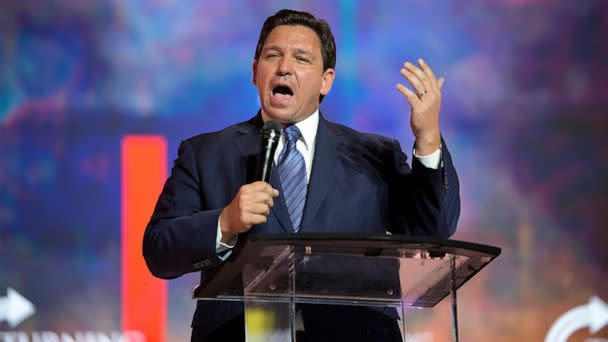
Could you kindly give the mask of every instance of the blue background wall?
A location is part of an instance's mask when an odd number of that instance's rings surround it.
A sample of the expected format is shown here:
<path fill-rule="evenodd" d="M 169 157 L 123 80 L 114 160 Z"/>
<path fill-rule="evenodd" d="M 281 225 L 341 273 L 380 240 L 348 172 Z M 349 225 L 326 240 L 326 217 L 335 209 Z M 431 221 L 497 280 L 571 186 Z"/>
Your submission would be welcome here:
<path fill-rule="evenodd" d="M 212 131 L 252 117 L 258 109 L 257 91 L 251 83 L 251 64 L 260 27 L 266 17 L 284 7 L 310 11 L 331 24 L 337 43 L 338 55 L 335 86 L 320 108 L 326 117 L 361 130 L 396 137 L 407 152 L 412 145 L 407 103 L 395 89 L 402 62 L 424 57 L 437 73 L 446 77 L 441 125 L 461 178 L 463 209 L 456 238 L 501 246 L 504 254 L 461 291 L 463 340 L 522 341 L 542 340 L 552 324 L 567 310 L 586 303 L 593 294 L 608 301 L 608 133 L 608 3 L 600 0 L 400 1 L 198 1 L 194 0 L 68 1 L 2 0 L 0 8 L 0 298 L 10 286 L 36 304 L 37 314 L 14 329 L 68 331 L 84 330 L 111 331 L 120 329 L 120 142 L 124 134 L 157 134 L 167 137 L 172 161 L 180 140 L 202 132 Z M 169 283 L 168 339 L 184 341 L 194 305 L 188 292 L 197 279 L 192 274 Z M 608 328 L 591 335 L 586 329 L 574 336 L 582 341 L 591 336 L 608 340 Z M 439 313 L 427 319 L 429 327 L 443 318 Z M 0 331 L 12 329 L 0 320 Z"/>

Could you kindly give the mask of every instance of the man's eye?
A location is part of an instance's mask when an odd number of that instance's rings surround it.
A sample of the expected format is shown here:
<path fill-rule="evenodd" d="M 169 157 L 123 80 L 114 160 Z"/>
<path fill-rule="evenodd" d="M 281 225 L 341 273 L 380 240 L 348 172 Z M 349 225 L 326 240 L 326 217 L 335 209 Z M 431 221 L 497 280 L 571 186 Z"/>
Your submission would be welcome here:
<path fill-rule="evenodd" d="M 267 58 L 274 58 L 279 57 L 279 55 L 275 53 L 271 54 L 269 54 L 268 53 Z"/>
<path fill-rule="evenodd" d="M 297 56 L 296 59 L 297 61 L 304 62 L 308 62 L 308 59 L 304 57 L 300 56 Z"/>

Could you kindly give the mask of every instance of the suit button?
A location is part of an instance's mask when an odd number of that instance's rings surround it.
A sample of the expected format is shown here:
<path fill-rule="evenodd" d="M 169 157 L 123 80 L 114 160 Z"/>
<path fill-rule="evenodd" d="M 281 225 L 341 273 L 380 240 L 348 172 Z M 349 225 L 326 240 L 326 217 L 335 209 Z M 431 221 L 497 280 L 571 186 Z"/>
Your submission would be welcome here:
<path fill-rule="evenodd" d="M 193 264 L 193 267 L 198 270 L 202 269 L 211 265 L 211 261 L 208 259 L 206 259 L 199 262 Z"/>

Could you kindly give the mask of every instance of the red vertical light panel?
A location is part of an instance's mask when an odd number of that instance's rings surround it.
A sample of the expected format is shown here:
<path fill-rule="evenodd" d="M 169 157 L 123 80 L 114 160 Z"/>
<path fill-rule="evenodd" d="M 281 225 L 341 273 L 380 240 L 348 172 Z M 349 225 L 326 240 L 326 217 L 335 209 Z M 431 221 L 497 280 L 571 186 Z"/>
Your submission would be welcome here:
<path fill-rule="evenodd" d="M 145 228 L 152 213 L 157 199 L 167 175 L 167 142 L 162 136 L 147 136 L 127 135 L 122 138 L 121 151 L 122 205 L 122 331 L 139 331 L 146 336 L 147 341 L 164 341 L 166 336 L 166 322 L 167 288 L 165 281 L 153 277 L 148 270 L 142 255 L 142 244 Z"/>

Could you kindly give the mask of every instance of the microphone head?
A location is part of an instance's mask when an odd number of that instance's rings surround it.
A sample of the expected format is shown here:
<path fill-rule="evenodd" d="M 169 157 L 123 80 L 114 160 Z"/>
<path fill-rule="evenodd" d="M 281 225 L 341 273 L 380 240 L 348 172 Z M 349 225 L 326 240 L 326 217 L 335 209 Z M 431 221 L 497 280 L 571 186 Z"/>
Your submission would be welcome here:
<path fill-rule="evenodd" d="M 277 122 L 273 120 L 269 120 L 264 123 L 262 130 L 273 130 L 280 131 L 281 129 L 280 124 Z"/>
<path fill-rule="evenodd" d="M 278 137 L 279 139 L 280 135 L 281 128 L 279 123 L 275 121 L 271 120 L 265 122 L 261 131 L 263 140 L 264 139 L 275 140 L 278 142 Z"/>
<path fill-rule="evenodd" d="M 281 128 L 278 122 L 272 121 L 266 121 L 261 131 L 261 145 L 260 156 L 258 160 L 258 166 L 256 178 L 258 180 L 269 182 L 273 161 L 273 157 L 278 144 L 281 133 Z"/>

